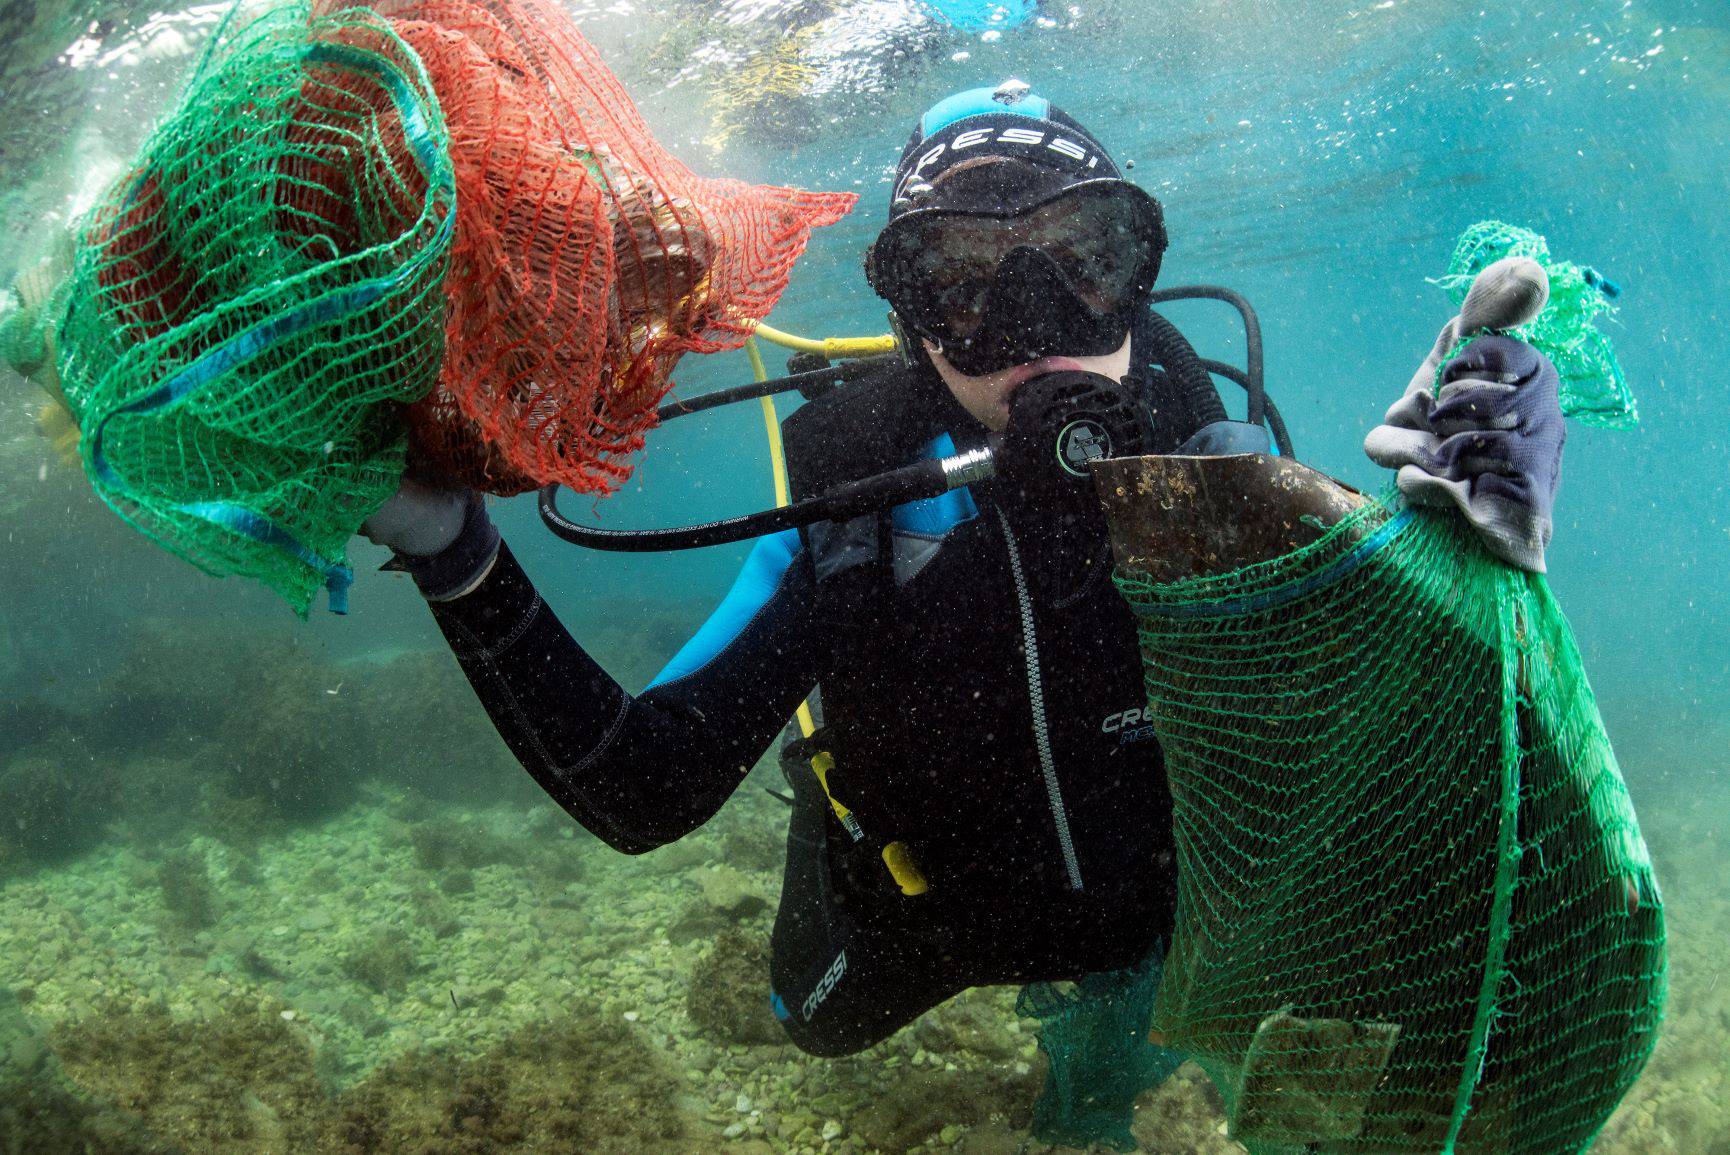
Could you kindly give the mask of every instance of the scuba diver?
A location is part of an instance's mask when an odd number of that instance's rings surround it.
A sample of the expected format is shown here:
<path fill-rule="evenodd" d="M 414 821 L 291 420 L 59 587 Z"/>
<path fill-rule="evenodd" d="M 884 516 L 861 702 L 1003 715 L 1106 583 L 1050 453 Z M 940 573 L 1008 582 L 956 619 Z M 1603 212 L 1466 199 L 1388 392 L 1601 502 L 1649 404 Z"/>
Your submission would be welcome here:
<path fill-rule="evenodd" d="M 822 724 L 782 752 L 793 794 L 783 889 L 772 933 L 771 1005 L 795 1045 L 831 1057 L 867 1048 L 969 986 L 1066 979 L 1141 966 L 1173 931 L 1175 894 L 1174 835 L 1160 748 L 1141 713 L 1146 701 L 1134 617 L 1111 583 L 1109 539 L 1084 464 L 1105 452 L 1267 452 L 1262 427 L 1230 420 L 1207 378 L 1171 370 L 1183 338 L 1148 306 L 1167 241 L 1160 203 L 1128 181 L 1093 133 L 1020 83 L 950 96 L 923 115 L 896 168 L 887 224 L 869 251 L 867 279 L 892 308 L 904 353 L 809 401 L 784 422 L 790 481 L 797 500 L 922 460 L 969 461 L 990 450 L 998 468 L 939 494 L 761 536 L 720 607 L 640 695 L 630 695 L 585 652 L 549 610 L 474 495 L 411 480 L 362 530 L 413 577 L 497 729 L 534 779 L 578 821 L 618 851 L 640 854 L 687 835 L 712 817 L 814 692 Z M 1526 424 L 1560 436 L 1536 396 L 1556 393 L 1553 369 L 1522 342 L 1482 337 L 1443 372 L 1464 409 L 1478 406 L 1503 446 L 1523 447 Z M 1476 474 L 1508 465 L 1507 454 L 1421 444 L 1428 407 L 1418 400 L 1397 447 L 1414 469 L 1470 488 Z M 1090 419 L 1066 424 L 1058 462 L 1016 431 L 1078 401 L 1124 419 L 1115 432 Z M 1554 468 L 1502 486 L 1508 492 L 1554 493 Z"/>

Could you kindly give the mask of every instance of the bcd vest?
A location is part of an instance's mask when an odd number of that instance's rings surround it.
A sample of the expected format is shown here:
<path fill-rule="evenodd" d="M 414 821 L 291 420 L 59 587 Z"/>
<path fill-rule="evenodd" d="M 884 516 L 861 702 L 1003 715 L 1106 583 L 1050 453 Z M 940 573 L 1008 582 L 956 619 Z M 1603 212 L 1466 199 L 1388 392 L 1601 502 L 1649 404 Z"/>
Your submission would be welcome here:
<path fill-rule="evenodd" d="M 1102 524 L 1060 526 L 989 481 L 970 492 L 801 531 L 818 588 L 818 620 L 838 657 L 820 688 L 821 728 L 789 761 L 789 773 L 810 773 L 809 757 L 828 752 L 827 790 L 852 821 L 829 823 L 835 882 L 860 917 L 911 918 L 918 907 L 949 928 L 969 922 L 953 905 L 997 912 L 1000 926 L 1015 924 L 1015 911 L 1108 904 L 1161 875 L 1156 860 L 1169 854 L 1169 806 L 1155 742 L 1109 729 L 1144 702 L 1132 617 L 1112 587 Z M 930 454 L 935 438 L 962 451 L 984 442 L 985 431 L 960 408 L 931 370 L 893 365 L 810 401 L 783 421 L 783 433 L 794 500 Z M 1153 422 L 1153 452 L 1169 452 L 1203 424 L 1224 417 L 1217 396 L 1177 384 L 1138 349 L 1136 382 Z M 883 857 L 886 847 L 904 856 L 929 891 L 907 899 L 906 877 Z M 982 941 L 981 955 L 1001 953 Z"/>

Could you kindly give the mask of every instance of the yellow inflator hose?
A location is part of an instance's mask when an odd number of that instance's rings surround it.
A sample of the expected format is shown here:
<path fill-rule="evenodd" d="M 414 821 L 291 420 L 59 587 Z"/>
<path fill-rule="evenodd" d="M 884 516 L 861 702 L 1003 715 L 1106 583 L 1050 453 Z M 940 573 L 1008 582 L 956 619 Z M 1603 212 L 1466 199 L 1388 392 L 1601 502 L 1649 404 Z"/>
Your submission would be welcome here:
<path fill-rule="evenodd" d="M 755 336 L 744 344 L 756 381 L 767 380 L 767 373 L 756 337 L 798 351 L 818 353 L 830 360 L 871 356 L 895 351 L 896 343 L 893 336 L 813 339 L 795 336 L 758 322 L 754 327 Z M 784 450 L 777 411 L 772 395 L 760 398 L 770 454 L 776 507 L 786 506 L 790 500 Z M 899 841 L 886 844 L 881 856 L 904 896 L 924 894 L 930 887 L 905 845 Z M 856 842 L 863 838 L 863 831 L 849 809 L 829 792 L 827 777 L 835 762 L 829 751 L 819 751 L 811 757 L 811 768 L 822 787 L 838 820 Z M 795 714 L 802 734 L 808 739 L 815 732 L 815 724 L 808 700 L 801 702 Z"/>
<path fill-rule="evenodd" d="M 761 322 L 757 322 L 752 326 L 756 335 L 774 344 L 797 351 L 817 353 L 830 360 L 868 357 L 894 352 L 898 346 L 893 334 L 863 337 L 831 337 L 819 339 L 806 338 L 787 333 Z"/>

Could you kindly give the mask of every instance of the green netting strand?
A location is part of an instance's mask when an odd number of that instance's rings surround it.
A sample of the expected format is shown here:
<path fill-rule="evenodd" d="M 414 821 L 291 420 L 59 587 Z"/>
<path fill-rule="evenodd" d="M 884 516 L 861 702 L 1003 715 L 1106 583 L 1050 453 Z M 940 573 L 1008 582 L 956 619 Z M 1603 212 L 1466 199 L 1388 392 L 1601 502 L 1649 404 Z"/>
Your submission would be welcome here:
<path fill-rule="evenodd" d="M 1543 351 L 1555 365 L 1561 381 L 1561 403 L 1564 415 L 1591 426 L 1628 429 L 1638 424 L 1637 406 L 1608 337 L 1592 323 L 1598 315 L 1615 312 L 1607 284 L 1594 270 L 1552 257 L 1545 238 L 1530 230 L 1491 219 L 1471 226 L 1458 241 L 1445 275 L 1436 279 L 1458 308 L 1479 272 L 1503 257 L 1522 256 L 1539 262 L 1549 276 L 1549 303 L 1535 320 L 1513 332 Z M 1476 334 L 1464 334 L 1462 345 Z"/>
<path fill-rule="evenodd" d="M 1085 1149 L 1098 1143 L 1120 1151 L 1134 1150 L 1138 1144 L 1131 1130 L 1136 1097 L 1166 1079 L 1183 1061 L 1182 1055 L 1147 1041 L 1153 1007 L 1162 976 L 1158 953 L 1138 967 L 1123 971 L 1090 974 L 1065 989 L 1049 981 L 1025 985 L 1017 998 L 1016 1012 L 1039 1021 L 1039 1045 L 1049 1058 L 1045 1087 L 1035 1107 L 1031 1133 L 1042 1142 Z"/>
<path fill-rule="evenodd" d="M 85 468 L 101 497 L 139 530 L 211 573 L 248 575 L 269 584 L 304 613 L 319 584 L 328 584 L 337 610 L 347 581 L 344 544 L 400 481 L 404 447 L 395 405 L 424 396 L 434 381 L 442 348 L 443 278 L 454 196 L 443 121 L 420 61 L 383 21 L 364 9 L 313 20 L 304 4 L 276 4 L 260 14 L 232 12 L 200 63 L 178 107 L 152 132 L 133 171 L 119 181 L 81 231 L 59 343 L 61 384 L 80 427 Z"/>
<path fill-rule="evenodd" d="M 1584 1150 L 1646 1061 L 1661 1017 L 1666 969 L 1661 901 L 1645 847 L 1568 626 L 1542 578 L 1495 563 L 1457 518 L 1404 508 L 1391 496 L 1367 507 L 1302 551 L 1226 574 L 1161 586 L 1121 572 L 1117 582 L 1137 613 L 1150 708 L 1170 774 L 1180 878 L 1179 921 L 1153 1020 L 1167 1043 L 1199 1060 L 1225 1096 L 1234 1135 L 1258 1155 L 1445 1151 L 1547 1155 Z"/>

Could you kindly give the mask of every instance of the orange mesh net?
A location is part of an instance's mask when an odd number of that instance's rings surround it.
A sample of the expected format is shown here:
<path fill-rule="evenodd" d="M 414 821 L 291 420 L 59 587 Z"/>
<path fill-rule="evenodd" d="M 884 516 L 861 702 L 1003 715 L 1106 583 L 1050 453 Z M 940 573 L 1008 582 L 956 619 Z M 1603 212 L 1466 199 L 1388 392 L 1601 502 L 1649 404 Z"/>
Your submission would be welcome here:
<path fill-rule="evenodd" d="M 738 348 L 778 299 L 813 227 L 836 222 L 855 202 L 853 194 L 815 193 L 698 176 L 656 142 L 625 91 L 565 13 L 549 0 L 375 0 L 370 4 L 421 57 L 446 118 L 458 204 L 448 284 L 447 343 L 437 388 L 409 411 L 413 446 L 428 469 L 497 494 L 520 493 L 553 480 L 585 492 L 609 492 L 630 472 L 625 457 L 640 447 L 682 354 Z"/>

